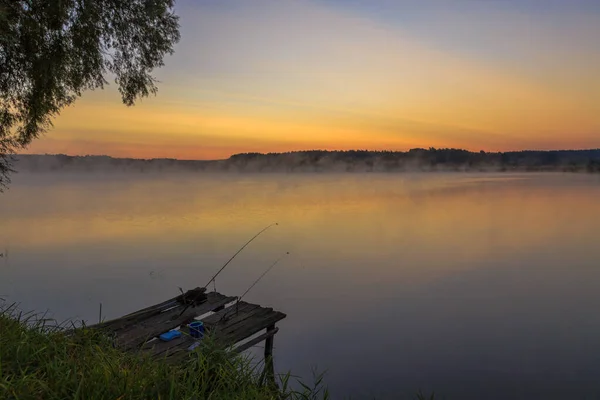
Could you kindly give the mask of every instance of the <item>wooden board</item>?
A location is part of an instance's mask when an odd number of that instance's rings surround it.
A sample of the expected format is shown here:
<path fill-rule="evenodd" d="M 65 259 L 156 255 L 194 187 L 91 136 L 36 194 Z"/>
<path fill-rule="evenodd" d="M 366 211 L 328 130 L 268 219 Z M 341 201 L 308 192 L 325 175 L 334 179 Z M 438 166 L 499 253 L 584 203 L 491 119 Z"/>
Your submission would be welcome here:
<path fill-rule="evenodd" d="M 126 315 L 122 317 L 90 326 L 96 329 L 103 329 L 114 332 L 124 328 L 155 315 L 159 314 L 171 308 L 181 306 L 181 303 L 177 302 L 182 298 L 181 294 L 173 298 L 160 303 L 137 311 Z M 197 288 L 193 290 L 205 292 L 207 288 Z"/>
<path fill-rule="evenodd" d="M 225 309 L 203 319 L 207 328 L 218 340 L 222 341 L 227 345 L 232 345 L 262 330 L 286 317 L 286 315 L 271 308 L 267 308 L 247 303 L 243 301 L 239 303 L 237 310 L 235 304 Z"/>
<path fill-rule="evenodd" d="M 274 329 L 266 332 L 240 345 L 233 349 L 234 352 L 239 353 L 240 353 L 254 346 L 267 339 L 272 337 L 278 332 L 279 328 Z"/>
<path fill-rule="evenodd" d="M 117 347 L 127 350 L 138 348 L 147 341 L 161 334 L 178 327 L 195 317 L 208 313 L 235 300 L 235 297 L 228 297 L 218 293 L 209 293 L 207 301 L 198 306 L 185 309 L 185 305 L 176 307 L 157 315 L 152 316 L 120 330 L 116 333 L 116 343 Z"/>
<path fill-rule="evenodd" d="M 180 302 L 180 296 L 116 319 L 89 327 L 104 330 L 114 335 L 116 347 L 128 351 L 144 350 L 156 358 L 163 358 L 170 362 L 179 361 L 189 354 L 188 348 L 200 340 L 190 336 L 187 328 L 181 329 L 182 337 L 166 342 L 156 339 L 161 333 L 180 327 L 196 317 L 212 312 L 212 314 L 202 318 L 206 332 L 214 340 L 224 347 L 230 347 L 268 328 L 266 332 L 233 349 L 233 351 L 241 352 L 267 339 L 271 339 L 279 329 L 274 329 L 274 324 L 287 316 L 273 309 L 245 302 L 240 302 L 228 305 L 238 298 L 225 296 L 215 292 L 207 293 L 207 301 L 198 305 L 188 307 Z"/>
<path fill-rule="evenodd" d="M 202 319 L 205 325 L 206 333 L 224 347 L 229 347 L 265 329 L 286 317 L 283 313 L 275 311 L 271 308 L 266 308 L 241 301 L 236 309 L 235 304 Z M 197 340 L 184 331 L 184 336 L 169 342 L 155 341 L 144 345 L 143 349 L 149 351 L 154 357 L 165 358 L 175 358 L 179 359 L 189 353 L 187 349 Z M 272 337 L 273 333 L 263 337 L 261 341 L 268 337 Z M 240 351 L 247 349 L 250 345 Z"/>

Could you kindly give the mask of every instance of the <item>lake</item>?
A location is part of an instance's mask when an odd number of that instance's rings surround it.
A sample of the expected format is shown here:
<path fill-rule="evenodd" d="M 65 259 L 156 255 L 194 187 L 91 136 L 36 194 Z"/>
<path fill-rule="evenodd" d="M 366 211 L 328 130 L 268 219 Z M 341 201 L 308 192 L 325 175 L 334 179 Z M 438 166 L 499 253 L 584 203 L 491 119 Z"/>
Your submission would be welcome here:
<path fill-rule="evenodd" d="M 324 372 L 334 398 L 349 397 L 409 398 L 418 390 L 433 390 L 449 399 L 600 399 L 600 176 L 580 174 L 487 174 L 453 173 L 391 174 L 232 174 L 215 175 L 22 173 L 14 175 L 10 190 L 0 196 L 0 251 L 9 253 L 0 260 L 0 294 L 24 310 L 48 311 L 56 320 L 77 319 L 96 322 L 101 302 L 105 318 L 112 318 L 176 295 L 178 290 L 201 286 L 249 239 L 268 224 L 278 222 L 245 249 L 215 281 L 218 292 L 239 296 L 273 261 L 290 252 L 244 299 L 286 312 L 275 340 L 275 368 L 311 378 L 312 367 Z"/>

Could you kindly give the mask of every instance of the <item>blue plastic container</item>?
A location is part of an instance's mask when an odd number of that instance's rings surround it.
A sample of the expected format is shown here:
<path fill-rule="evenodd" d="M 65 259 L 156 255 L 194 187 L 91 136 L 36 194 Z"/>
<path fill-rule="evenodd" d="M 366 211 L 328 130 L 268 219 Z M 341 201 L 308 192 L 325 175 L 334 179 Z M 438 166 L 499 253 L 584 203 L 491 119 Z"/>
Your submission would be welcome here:
<path fill-rule="evenodd" d="M 170 341 L 176 338 L 181 337 L 181 332 L 176 330 L 171 330 L 170 332 L 164 333 L 159 336 L 160 340 L 165 341 Z"/>
<path fill-rule="evenodd" d="M 190 330 L 190 335 L 195 338 L 202 338 L 204 335 L 205 329 L 202 321 L 195 321 L 189 324 L 188 323 L 189 332 Z"/>

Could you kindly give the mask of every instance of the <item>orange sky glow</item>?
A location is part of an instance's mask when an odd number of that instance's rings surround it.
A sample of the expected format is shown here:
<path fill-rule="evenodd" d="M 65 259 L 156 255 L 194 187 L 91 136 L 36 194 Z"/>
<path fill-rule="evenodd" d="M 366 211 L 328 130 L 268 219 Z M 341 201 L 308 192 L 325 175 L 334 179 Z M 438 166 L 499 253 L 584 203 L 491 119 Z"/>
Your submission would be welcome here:
<path fill-rule="evenodd" d="M 26 153 L 105 154 L 117 157 L 200 159 L 221 159 L 240 152 L 273 152 L 312 149 L 342 149 L 405 150 L 416 147 L 458 147 L 473 150 L 498 151 L 528 149 L 600 148 L 600 15 L 575 9 L 568 12 L 529 15 L 525 12 L 493 5 L 469 8 L 466 12 L 432 7 L 410 20 L 410 10 L 401 8 L 402 2 L 381 2 L 381 6 L 396 7 L 385 18 L 332 1 L 259 0 L 250 2 L 227 1 L 236 7 L 208 5 L 207 1 L 180 1 L 176 9 L 181 18 L 182 39 L 162 69 L 154 72 L 159 80 L 159 94 L 128 108 L 121 103 L 114 84 L 101 91 L 89 92 L 54 120 L 55 127 L 27 148 Z"/>

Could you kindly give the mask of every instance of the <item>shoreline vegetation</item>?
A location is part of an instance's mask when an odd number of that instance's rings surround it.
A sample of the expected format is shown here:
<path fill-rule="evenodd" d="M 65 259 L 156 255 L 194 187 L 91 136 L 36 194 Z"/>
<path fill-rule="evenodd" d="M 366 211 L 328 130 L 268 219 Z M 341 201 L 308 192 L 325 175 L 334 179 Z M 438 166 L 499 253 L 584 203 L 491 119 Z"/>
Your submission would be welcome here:
<path fill-rule="evenodd" d="M 246 153 L 236 154 L 224 160 L 183 160 L 163 158 L 154 159 L 115 158 L 108 156 L 83 156 L 22 154 L 15 156 L 14 168 L 19 172 L 43 172 L 47 171 L 94 172 L 128 171 L 147 172 L 579 172 L 596 173 L 600 172 L 600 149 L 579 150 L 525 151 L 499 152 L 475 152 L 459 149 L 416 148 L 405 152 L 356 150 L 340 151 L 310 150 L 281 153 Z"/>
<path fill-rule="evenodd" d="M 219 347 L 208 337 L 204 338 L 201 345 L 183 362 L 174 364 L 151 358 L 145 353 L 126 353 L 115 348 L 110 337 L 80 323 L 76 325 L 70 321 L 59 325 L 53 320 L 46 319 L 44 315 L 19 312 L 14 304 L 9 306 L 0 305 L 0 398 L 10 400 L 42 399 L 47 400 L 79 399 L 100 400 L 134 400 L 138 399 L 175 400 L 230 399 L 273 400 L 327 400 L 331 397 L 322 374 L 313 373 L 313 382 L 311 386 L 289 373 L 276 375 L 276 386 L 263 379 L 263 363 L 255 364 L 250 357 L 233 353 Z M 415 400 L 434 400 L 438 397 L 433 393 L 427 395 L 419 391 L 410 399 Z"/>
<path fill-rule="evenodd" d="M 208 338 L 204 339 L 201 346 L 186 361 L 179 364 L 169 364 L 159 359 L 152 359 L 143 353 L 124 353 L 113 347 L 110 338 L 97 331 L 81 325 L 74 330 L 72 324 L 56 324 L 40 315 L 19 313 L 14 306 L 0 308 L 0 399 L 91 399 L 95 400 L 136 399 L 250 399 L 305 400 L 329 399 L 329 393 L 323 382 L 323 375 L 315 375 L 312 387 L 301 382 L 295 383 L 291 374 L 280 375 L 276 387 L 261 383 L 262 364 L 253 365 L 250 358 L 235 354 L 219 348 Z"/>

